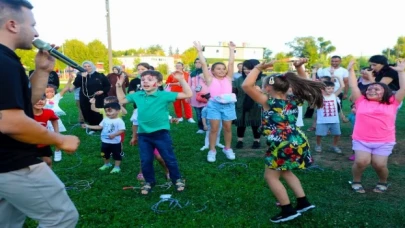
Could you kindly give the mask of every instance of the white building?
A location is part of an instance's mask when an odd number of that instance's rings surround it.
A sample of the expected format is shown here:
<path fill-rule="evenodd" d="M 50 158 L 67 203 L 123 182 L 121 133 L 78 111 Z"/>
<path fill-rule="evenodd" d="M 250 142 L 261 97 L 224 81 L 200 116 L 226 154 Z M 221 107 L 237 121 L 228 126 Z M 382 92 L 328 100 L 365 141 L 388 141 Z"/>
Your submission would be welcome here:
<path fill-rule="evenodd" d="M 256 59 L 261 60 L 264 58 L 264 52 L 265 48 L 263 47 L 250 47 L 247 43 L 243 43 L 241 47 L 236 47 L 235 59 L 240 60 Z M 228 59 L 229 57 L 229 50 L 228 43 L 224 42 L 218 44 L 218 46 L 212 45 L 204 45 L 204 57 L 208 59 L 212 58 L 217 59 Z"/>
<path fill-rule="evenodd" d="M 167 64 L 169 69 L 169 72 L 175 71 L 175 64 L 174 59 L 173 57 L 161 56 L 124 56 L 120 57 L 116 58 L 121 61 L 123 66 L 127 69 L 134 69 L 135 67 L 135 60 L 138 60 L 138 62 L 145 62 L 152 66 L 156 68 L 159 65 L 163 64 Z"/>

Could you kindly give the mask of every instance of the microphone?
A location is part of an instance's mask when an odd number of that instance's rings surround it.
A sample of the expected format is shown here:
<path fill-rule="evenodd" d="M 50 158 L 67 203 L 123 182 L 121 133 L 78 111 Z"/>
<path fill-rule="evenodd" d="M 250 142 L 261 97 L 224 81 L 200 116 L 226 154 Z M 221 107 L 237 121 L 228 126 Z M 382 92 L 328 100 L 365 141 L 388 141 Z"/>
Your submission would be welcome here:
<path fill-rule="evenodd" d="M 75 68 L 76 69 L 81 72 L 86 72 L 86 70 L 78 64 L 58 51 L 48 43 L 45 42 L 39 39 L 35 39 L 32 43 L 36 48 L 40 50 L 44 50 L 49 52 L 51 56 L 55 57 L 55 58 L 71 67 Z"/>

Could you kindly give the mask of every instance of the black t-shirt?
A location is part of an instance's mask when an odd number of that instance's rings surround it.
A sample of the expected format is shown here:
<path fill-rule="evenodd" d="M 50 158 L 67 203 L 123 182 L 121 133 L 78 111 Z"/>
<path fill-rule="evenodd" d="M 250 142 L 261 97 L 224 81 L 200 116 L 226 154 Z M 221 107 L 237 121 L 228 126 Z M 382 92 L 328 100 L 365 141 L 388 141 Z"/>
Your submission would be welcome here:
<path fill-rule="evenodd" d="M 398 91 L 400 88 L 398 76 L 398 72 L 394 70 L 389 67 L 384 67 L 382 70 L 375 75 L 375 80 L 376 82 L 380 82 L 384 77 L 392 78 L 393 79 L 389 85 L 388 83 L 388 87 L 393 91 Z"/>
<path fill-rule="evenodd" d="M 17 55 L 12 50 L 1 44 L 0 45 L 0 111 L 4 110 L 17 109 L 23 110 L 28 117 L 33 118 L 33 110 L 31 102 L 31 92 L 29 80 L 21 63 Z M 37 146 L 16 141 L 7 135 L 0 133 L 0 173 L 8 172 L 21 169 L 41 162 L 36 156 L 37 154 Z"/>

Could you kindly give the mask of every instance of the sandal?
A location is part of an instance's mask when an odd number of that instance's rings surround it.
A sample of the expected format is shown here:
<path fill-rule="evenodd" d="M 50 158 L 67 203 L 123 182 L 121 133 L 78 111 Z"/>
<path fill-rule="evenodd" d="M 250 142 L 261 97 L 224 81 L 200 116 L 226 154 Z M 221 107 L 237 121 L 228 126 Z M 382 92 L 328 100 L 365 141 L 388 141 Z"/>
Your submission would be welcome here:
<path fill-rule="evenodd" d="M 316 129 L 316 127 L 311 127 L 307 129 L 307 132 L 315 131 Z"/>
<path fill-rule="evenodd" d="M 176 185 L 175 183 L 176 189 L 176 191 L 179 192 L 183 192 L 185 188 L 185 180 L 181 179 L 177 179 L 179 180 L 176 180 Z"/>
<path fill-rule="evenodd" d="M 139 173 L 137 176 L 137 180 L 142 181 L 144 181 L 144 177 L 142 173 Z"/>
<path fill-rule="evenodd" d="M 365 191 L 361 183 L 362 182 L 351 182 L 351 188 L 357 193 L 361 193 L 361 194 L 365 193 Z"/>
<path fill-rule="evenodd" d="M 379 193 L 383 193 L 387 191 L 388 187 L 388 183 L 377 183 L 377 184 L 373 190 L 374 192 Z"/>
<path fill-rule="evenodd" d="M 141 188 L 141 194 L 143 195 L 147 195 L 151 192 L 152 188 L 152 185 L 150 183 L 146 182 Z"/>

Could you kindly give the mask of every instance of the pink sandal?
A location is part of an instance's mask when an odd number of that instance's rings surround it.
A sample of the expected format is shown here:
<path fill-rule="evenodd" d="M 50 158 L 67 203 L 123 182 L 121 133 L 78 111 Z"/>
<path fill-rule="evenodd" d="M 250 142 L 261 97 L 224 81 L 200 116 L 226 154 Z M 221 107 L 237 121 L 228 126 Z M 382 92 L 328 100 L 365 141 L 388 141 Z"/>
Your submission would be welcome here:
<path fill-rule="evenodd" d="M 144 181 L 144 177 L 142 173 L 140 173 L 137 175 L 137 179 L 140 181 Z"/>

